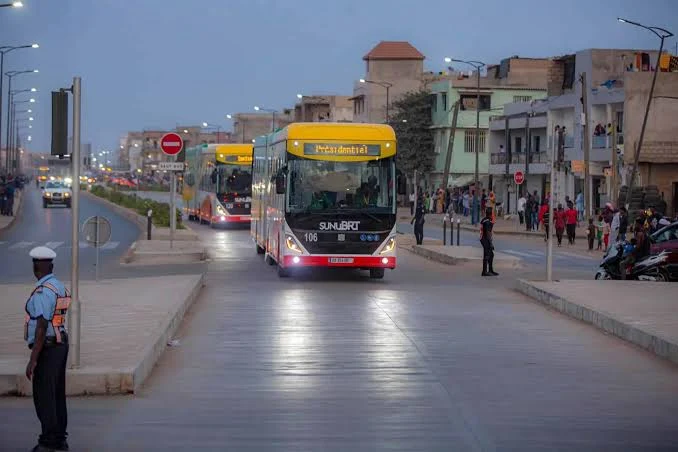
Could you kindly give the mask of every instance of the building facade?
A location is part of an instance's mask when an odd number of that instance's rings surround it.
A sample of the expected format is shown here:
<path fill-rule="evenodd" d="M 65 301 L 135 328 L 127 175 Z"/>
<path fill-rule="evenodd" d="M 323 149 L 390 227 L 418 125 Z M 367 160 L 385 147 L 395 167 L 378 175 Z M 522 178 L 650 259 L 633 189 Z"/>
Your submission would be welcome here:
<path fill-rule="evenodd" d="M 429 176 L 429 185 L 436 187 L 446 186 L 463 187 L 473 184 L 476 167 L 476 125 L 477 109 L 479 108 L 478 170 L 481 187 L 488 187 L 490 183 L 488 172 L 490 159 L 488 150 L 494 146 L 490 139 L 488 130 L 491 117 L 503 114 L 504 105 L 516 102 L 531 102 L 546 97 L 546 77 L 548 69 L 548 59 L 528 59 L 513 57 L 503 61 L 501 65 L 489 66 L 486 75 L 480 77 L 480 105 L 477 105 L 477 82 L 476 73 L 451 72 L 445 79 L 432 84 L 432 126 L 434 134 L 435 169 Z M 453 123 L 454 109 L 457 102 L 459 106 L 451 152 L 449 180 L 443 181 Z"/>
<path fill-rule="evenodd" d="M 284 127 L 294 121 L 294 111 L 290 109 L 286 109 L 281 112 L 276 112 L 274 116 L 272 112 L 242 113 L 237 113 L 233 115 L 233 129 L 232 138 L 234 142 L 243 143 L 249 143 L 256 137 L 269 133 L 273 130 Z"/>
<path fill-rule="evenodd" d="M 424 55 L 408 42 L 398 41 L 382 41 L 363 57 L 366 67 L 364 81 L 356 81 L 354 86 L 353 95 L 350 99 L 353 103 L 353 121 L 365 123 L 382 123 L 386 121 L 387 113 L 387 96 L 389 109 L 393 102 L 406 93 L 420 89 L 425 78 L 423 69 Z"/>
<path fill-rule="evenodd" d="M 294 106 L 294 122 L 353 122 L 353 103 L 350 96 L 324 95 L 314 95 L 312 96 L 302 96 L 299 102 Z"/>

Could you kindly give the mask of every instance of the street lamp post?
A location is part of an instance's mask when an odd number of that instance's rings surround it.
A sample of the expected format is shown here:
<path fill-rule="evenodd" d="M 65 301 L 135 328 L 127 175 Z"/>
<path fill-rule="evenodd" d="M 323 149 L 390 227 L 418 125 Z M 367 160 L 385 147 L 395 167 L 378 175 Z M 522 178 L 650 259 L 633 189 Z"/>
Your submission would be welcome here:
<path fill-rule="evenodd" d="M 2 115 L 2 111 L 3 103 L 2 103 L 4 72 L 4 55 L 14 50 L 22 49 L 27 48 L 39 48 L 39 46 L 36 42 L 35 44 L 18 46 L 1 46 L 0 49 L 0 143 L 2 143 L 1 134 Z M 10 6 L 13 4 L 7 4 L 6 6 Z"/>
<path fill-rule="evenodd" d="M 226 119 L 235 121 L 234 122 L 233 127 L 233 132 L 235 135 L 235 126 L 238 121 L 238 118 L 234 115 L 230 114 L 226 114 Z M 245 123 L 246 122 L 242 121 L 242 143 L 245 143 Z"/>
<path fill-rule="evenodd" d="M 17 75 L 29 73 L 36 73 L 38 72 L 38 70 L 10 71 L 5 73 L 8 78 L 8 97 L 7 108 L 8 112 L 7 125 L 6 131 L 7 129 L 6 147 L 7 151 L 6 160 L 6 168 L 8 171 L 9 159 L 9 137 L 11 129 L 10 117 L 9 113 L 10 113 L 12 97 L 12 89 L 11 91 L 12 78 Z M 34 102 L 33 98 L 30 102 Z"/>
<path fill-rule="evenodd" d="M 272 114 L 272 130 L 270 131 L 274 132 L 275 130 L 275 116 L 277 111 L 273 109 L 265 108 L 258 106 L 254 106 L 254 110 L 257 111 L 261 111 L 268 112 Z"/>
<path fill-rule="evenodd" d="M 216 140 L 218 144 L 220 141 L 220 134 L 221 126 L 219 125 L 214 125 L 207 122 L 203 122 L 202 125 L 202 127 L 207 129 L 210 128 L 214 129 L 215 127 L 217 130 L 217 135 Z"/>
<path fill-rule="evenodd" d="M 366 83 L 378 85 L 386 89 L 386 96 L 385 115 L 387 125 L 390 121 L 389 108 L 389 91 L 393 84 L 389 82 L 368 80 L 364 79 L 359 79 L 360 83 Z"/>
<path fill-rule="evenodd" d="M 640 154 L 644 138 L 648 117 L 660 64 L 665 39 L 675 35 L 664 28 L 646 26 L 636 22 L 621 18 L 617 18 L 619 22 L 630 24 L 650 31 L 660 38 L 660 45 L 658 53 L 654 72 L 649 93 L 643 120 L 639 138 L 635 151 L 633 164 L 631 171 L 626 199 L 626 208 L 628 209 L 630 202 L 633 185 L 638 166 Z M 613 152 L 616 152 L 616 143 L 613 143 Z"/>

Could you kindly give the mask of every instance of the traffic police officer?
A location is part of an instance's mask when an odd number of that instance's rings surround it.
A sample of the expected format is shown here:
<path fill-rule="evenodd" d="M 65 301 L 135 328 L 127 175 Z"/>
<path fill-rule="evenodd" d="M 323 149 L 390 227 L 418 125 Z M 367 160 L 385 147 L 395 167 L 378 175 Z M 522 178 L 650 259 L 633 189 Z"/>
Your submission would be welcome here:
<path fill-rule="evenodd" d="M 38 281 L 25 306 L 26 316 L 24 327 L 24 335 L 31 353 L 26 369 L 26 377 L 32 381 L 33 397 L 36 413 L 42 428 L 38 443 L 33 450 L 68 450 L 67 438 L 67 412 L 65 392 L 65 378 L 68 350 L 68 338 L 65 326 L 65 317 L 70 301 L 70 296 L 63 283 L 53 275 L 53 260 L 57 255 L 52 249 L 45 247 L 36 247 L 30 251 L 30 256 L 33 260 L 33 272 Z"/>
<path fill-rule="evenodd" d="M 498 276 L 498 273 L 495 272 L 493 268 L 494 248 L 492 241 L 492 231 L 493 227 L 492 216 L 492 208 L 487 208 L 485 212 L 485 216 L 480 223 L 480 241 L 483 248 L 483 263 L 482 276 Z"/>

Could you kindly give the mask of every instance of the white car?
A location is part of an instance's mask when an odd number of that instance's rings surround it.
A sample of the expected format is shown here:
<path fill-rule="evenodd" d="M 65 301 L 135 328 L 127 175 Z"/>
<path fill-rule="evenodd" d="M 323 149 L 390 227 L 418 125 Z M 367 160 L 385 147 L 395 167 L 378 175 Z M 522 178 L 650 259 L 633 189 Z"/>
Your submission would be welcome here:
<path fill-rule="evenodd" d="M 45 208 L 51 205 L 59 204 L 64 205 L 69 209 L 71 206 L 71 189 L 62 182 L 56 181 L 48 181 L 45 186 L 42 192 L 43 206 Z"/>

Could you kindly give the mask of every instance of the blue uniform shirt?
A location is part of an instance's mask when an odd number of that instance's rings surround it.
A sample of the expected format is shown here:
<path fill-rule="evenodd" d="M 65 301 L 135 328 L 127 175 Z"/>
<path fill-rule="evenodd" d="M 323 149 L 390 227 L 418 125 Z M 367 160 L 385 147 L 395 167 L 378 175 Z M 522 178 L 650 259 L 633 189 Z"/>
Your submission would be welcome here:
<path fill-rule="evenodd" d="M 26 304 L 26 308 L 30 317 L 35 318 L 42 316 L 48 321 L 48 325 L 46 335 L 48 337 L 54 337 L 55 333 L 51 321 L 55 311 L 57 296 L 52 290 L 43 286 L 42 288 L 35 291 Z M 65 296 L 66 292 L 64 284 L 56 278 L 52 273 L 42 278 L 36 283 L 36 287 L 42 286 L 44 282 L 48 282 L 59 291 L 59 296 Z M 30 319 L 28 323 L 28 335 L 27 342 L 29 346 L 34 343 L 37 320 Z"/>

